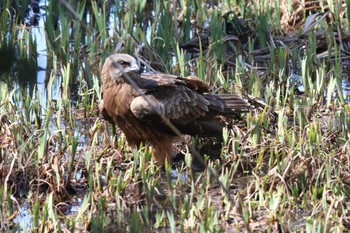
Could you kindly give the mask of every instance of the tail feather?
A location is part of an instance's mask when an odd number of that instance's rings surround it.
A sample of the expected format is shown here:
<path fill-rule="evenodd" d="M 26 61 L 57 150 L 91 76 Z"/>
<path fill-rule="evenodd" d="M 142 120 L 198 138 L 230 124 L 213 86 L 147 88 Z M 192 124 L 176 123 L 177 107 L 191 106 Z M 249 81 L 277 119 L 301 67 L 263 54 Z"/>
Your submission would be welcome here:
<path fill-rule="evenodd" d="M 238 112 L 245 112 L 254 109 L 254 106 L 250 104 L 248 100 L 244 99 L 238 95 L 236 94 L 212 94 L 210 95 L 206 95 L 206 99 L 210 101 L 211 105 L 210 108 L 215 111 L 217 111 L 220 113 L 228 114 Z"/>

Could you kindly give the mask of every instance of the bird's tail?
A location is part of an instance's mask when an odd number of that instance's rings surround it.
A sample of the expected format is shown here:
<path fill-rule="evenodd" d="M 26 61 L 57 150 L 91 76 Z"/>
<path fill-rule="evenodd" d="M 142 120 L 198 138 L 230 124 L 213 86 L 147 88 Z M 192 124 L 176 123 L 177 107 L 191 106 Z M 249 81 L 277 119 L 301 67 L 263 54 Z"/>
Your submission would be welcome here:
<path fill-rule="evenodd" d="M 211 95 L 206 95 L 206 99 L 210 101 L 211 103 L 211 109 L 218 112 L 222 114 L 227 114 L 241 112 L 245 112 L 253 110 L 255 107 L 249 103 L 248 99 L 243 99 L 243 98 L 236 94 L 209 94 Z"/>

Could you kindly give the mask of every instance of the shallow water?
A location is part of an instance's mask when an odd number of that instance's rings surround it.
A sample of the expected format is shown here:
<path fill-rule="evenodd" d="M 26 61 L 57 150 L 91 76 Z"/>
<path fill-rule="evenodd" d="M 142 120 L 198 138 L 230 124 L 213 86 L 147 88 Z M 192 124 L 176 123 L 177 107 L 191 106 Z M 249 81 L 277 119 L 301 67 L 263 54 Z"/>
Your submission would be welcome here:
<path fill-rule="evenodd" d="M 302 82 L 302 76 L 298 74 L 294 73 L 292 73 L 290 77 L 291 79 L 291 83 L 294 85 L 296 85 L 299 91 L 299 92 L 303 93 L 305 91 Z M 350 82 L 347 80 L 342 79 L 342 92 L 344 99 L 347 102 L 345 103 L 350 103 Z M 336 87 L 333 94 L 333 95 L 335 98 L 337 94 L 336 91 L 337 93 Z M 325 97 L 327 94 L 328 93 L 325 93 Z"/>
<path fill-rule="evenodd" d="M 20 230 L 16 232 L 27 232 L 34 227 L 34 216 L 30 213 L 31 209 L 27 204 L 23 204 L 18 210 L 18 214 L 16 218 L 14 218 L 13 222 L 19 225 Z"/>

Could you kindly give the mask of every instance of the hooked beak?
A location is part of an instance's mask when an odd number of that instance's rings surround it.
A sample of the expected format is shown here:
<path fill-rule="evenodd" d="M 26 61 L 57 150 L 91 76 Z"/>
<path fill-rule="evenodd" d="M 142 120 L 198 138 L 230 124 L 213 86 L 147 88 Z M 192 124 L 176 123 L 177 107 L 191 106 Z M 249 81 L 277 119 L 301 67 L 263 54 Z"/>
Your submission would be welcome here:
<path fill-rule="evenodd" d="M 139 65 L 135 64 L 134 66 L 129 68 L 128 72 L 132 72 L 138 74 L 138 75 L 141 74 L 141 70 Z"/>

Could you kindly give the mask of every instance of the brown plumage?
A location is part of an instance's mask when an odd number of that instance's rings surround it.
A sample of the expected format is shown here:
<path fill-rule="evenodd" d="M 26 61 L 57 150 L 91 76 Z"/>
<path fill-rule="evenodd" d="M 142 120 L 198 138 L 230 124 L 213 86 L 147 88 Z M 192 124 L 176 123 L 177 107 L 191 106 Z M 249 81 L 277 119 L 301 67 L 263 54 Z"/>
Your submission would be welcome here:
<path fill-rule="evenodd" d="M 135 58 L 126 54 L 113 54 L 107 58 L 102 70 L 103 94 L 103 101 L 100 105 L 100 110 L 104 118 L 109 121 L 115 122 L 125 135 L 130 146 L 137 147 L 141 144 L 151 147 L 153 156 L 159 165 L 164 165 L 166 158 L 170 163 L 173 153 L 173 149 L 172 144 L 179 136 L 168 126 L 164 120 L 171 122 L 179 131 L 181 134 L 196 135 L 206 137 L 221 137 L 223 125 L 215 116 L 231 114 L 236 112 L 251 110 L 252 108 L 248 101 L 235 94 L 209 94 L 210 86 L 195 76 L 183 77 L 165 74 L 140 74 L 140 68 Z M 129 78 L 138 85 L 139 90 L 137 92 L 128 79 Z M 160 117 L 161 114 L 164 118 Z"/>

